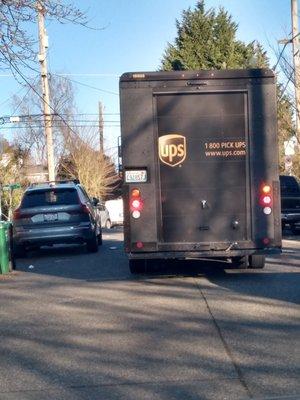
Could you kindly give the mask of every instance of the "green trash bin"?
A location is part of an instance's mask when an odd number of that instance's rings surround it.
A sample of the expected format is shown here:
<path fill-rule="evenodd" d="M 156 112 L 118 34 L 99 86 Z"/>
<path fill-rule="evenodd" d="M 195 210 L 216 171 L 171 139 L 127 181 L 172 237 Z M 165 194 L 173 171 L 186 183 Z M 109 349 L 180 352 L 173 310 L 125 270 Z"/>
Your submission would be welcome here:
<path fill-rule="evenodd" d="M 11 222 L 1 221 L 0 224 L 0 274 L 8 274 L 13 267 L 12 246 L 12 226 Z"/>

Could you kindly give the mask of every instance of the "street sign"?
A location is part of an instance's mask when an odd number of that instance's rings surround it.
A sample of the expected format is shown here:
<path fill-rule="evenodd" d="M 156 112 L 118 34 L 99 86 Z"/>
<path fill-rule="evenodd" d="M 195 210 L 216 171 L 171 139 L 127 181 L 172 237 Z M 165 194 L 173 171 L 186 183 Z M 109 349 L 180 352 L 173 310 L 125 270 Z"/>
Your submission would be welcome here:
<path fill-rule="evenodd" d="M 295 153 L 296 147 L 298 142 L 296 136 L 292 136 L 288 141 L 284 141 L 284 146 L 285 156 L 291 156 L 295 155 Z"/>
<path fill-rule="evenodd" d="M 18 183 L 14 183 L 12 184 L 3 185 L 2 187 L 2 190 L 5 191 L 17 189 L 21 187 L 22 186 Z"/>

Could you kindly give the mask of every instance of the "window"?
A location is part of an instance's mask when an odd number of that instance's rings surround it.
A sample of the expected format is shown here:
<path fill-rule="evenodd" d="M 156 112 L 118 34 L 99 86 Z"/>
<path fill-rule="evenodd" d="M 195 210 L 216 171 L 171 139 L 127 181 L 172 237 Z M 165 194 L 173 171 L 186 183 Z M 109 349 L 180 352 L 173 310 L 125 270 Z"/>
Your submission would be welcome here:
<path fill-rule="evenodd" d="M 289 176 L 280 176 L 281 194 L 298 194 L 300 193 L 300 189 L 299 184 L 296 179 L 295 177 Z"/>
<path fill-rule="evenodd" d="M 79 189 L 80 194 L 82 194 L 84 198 L 84 202 L 89 202 L 90 200 L 90 199 L 84 188 L 82 186 L 78 186 L 78 191 Z"/>
<path fill-rule="evenodd" d="M 69 205 L 78 204 L 78 197 L 76 189 L 48 189 L 46 190 L 42 190 L 34 191 L 26 193 L 22 201 L 21 207 L 26 208 L 46 206 L 50 206 Z"/>

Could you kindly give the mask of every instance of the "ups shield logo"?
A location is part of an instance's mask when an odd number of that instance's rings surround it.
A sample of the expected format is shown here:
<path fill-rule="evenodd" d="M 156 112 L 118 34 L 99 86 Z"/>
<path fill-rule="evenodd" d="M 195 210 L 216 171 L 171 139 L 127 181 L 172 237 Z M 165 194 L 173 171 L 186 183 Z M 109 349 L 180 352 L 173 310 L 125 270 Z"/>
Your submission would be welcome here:
<path fill-rule="evenodd" d="M 184 136 L 177 134 L 169 134 L 159 137 L 158 141 L 159 147 L 159 157 L 162 162 L 172 167 L 174 167 L 180 164 L 185 160 L 186 156 L 186 139 Z"/>

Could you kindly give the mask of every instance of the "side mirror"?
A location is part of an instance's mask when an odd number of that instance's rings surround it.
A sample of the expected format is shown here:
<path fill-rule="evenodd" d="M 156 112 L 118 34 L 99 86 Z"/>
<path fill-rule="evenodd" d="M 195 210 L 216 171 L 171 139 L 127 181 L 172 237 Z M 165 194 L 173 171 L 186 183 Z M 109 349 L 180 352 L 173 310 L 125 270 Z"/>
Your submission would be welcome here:
<path fill-rule="evenodd" d="M 92 203 L 95 207 L 96 206 L 99 204 L 99 199 L 98 199 L 94 197 L 92 199 Z"/>

